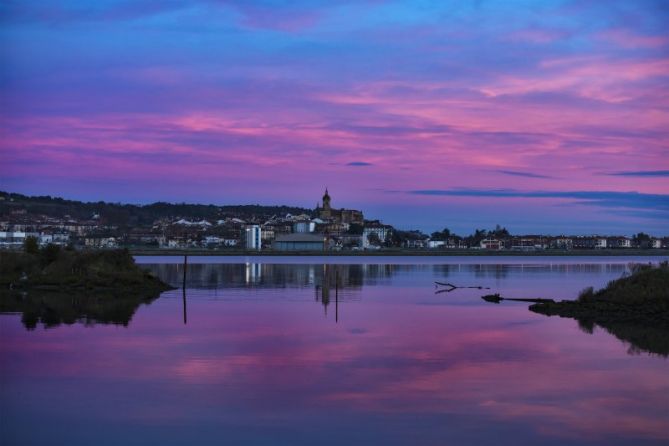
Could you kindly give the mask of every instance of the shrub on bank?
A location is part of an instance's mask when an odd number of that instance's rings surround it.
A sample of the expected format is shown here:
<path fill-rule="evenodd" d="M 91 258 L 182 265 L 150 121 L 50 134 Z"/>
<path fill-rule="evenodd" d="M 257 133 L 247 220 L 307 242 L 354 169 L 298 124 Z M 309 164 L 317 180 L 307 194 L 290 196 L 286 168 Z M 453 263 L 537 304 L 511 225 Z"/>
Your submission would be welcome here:
<path fill-rule="evenodd" d="M 53 245 L 49 245 L 35 252 L 0 252 L 0 285 L 23 288 L 36 286 L 41 287 L 68 288 L 74 287 L 85 288 L 112 288 L 116 289 L 145 287 L 165 290 L 169 287 L 153 276 L 136 265 L 132 256 L 128 250 L 94 251 L 87 252 L 63 250 Z"/>

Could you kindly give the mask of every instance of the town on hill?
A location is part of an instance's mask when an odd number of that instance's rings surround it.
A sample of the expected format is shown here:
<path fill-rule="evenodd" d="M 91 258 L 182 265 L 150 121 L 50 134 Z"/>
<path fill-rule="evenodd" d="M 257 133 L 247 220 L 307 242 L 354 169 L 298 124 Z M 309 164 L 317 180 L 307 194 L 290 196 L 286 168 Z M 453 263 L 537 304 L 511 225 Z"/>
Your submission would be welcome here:
<path fill-rule="evenodd" d="M 99 202 L 83 202 L 48 196 L 28 196 L 0 191 L 0 248 L 21 249 L 29 239 L 42 246 L 50 244 L 80 248 L 110 248 L 125 247 L 139 249 L 203 249 L 219 251 L 347 251 L 401 249 L 434 251 L 455 250 L 512 251 L 556 251 L 618 249 L 661 249 L 669 247 L 669 237 L 656 237 L 642 233 L 634 235 L 571 235 L 513 234 L 498 225 L 491 230 L 477 229 L 467 237 L 454 234 L 447 229 L 426 234 L 418 230 L 401 230 L 377 220 L 366 219 L 360 210 L 333 207 L 331 195 L 327 189 L 316 207 L 311 209 L 291 206 L 174 204 L 162 202 L 140 205 Z"/>

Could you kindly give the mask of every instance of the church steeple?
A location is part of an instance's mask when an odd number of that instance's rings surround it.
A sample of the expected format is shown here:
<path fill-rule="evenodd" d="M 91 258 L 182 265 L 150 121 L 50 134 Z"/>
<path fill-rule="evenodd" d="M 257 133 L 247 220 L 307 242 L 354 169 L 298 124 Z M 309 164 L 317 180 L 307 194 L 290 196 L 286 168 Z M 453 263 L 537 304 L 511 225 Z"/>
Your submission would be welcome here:
<path fill-rule="evenodd" d="M 325 193 L 322 198 L 323 204 L 323 209 L 330 209 L 330 201 L 331 199 L 329 195 L 327 187 L 326 186 Z"/>
<path fill-rule="evenodd" d="M 330 204 L 331 199 L 326 186 L 325 192 L 322 198 L 322 209 L 320 210 L 319 217 L 326 220 L 331 218 L 332 214 L 331 203 Z"/>

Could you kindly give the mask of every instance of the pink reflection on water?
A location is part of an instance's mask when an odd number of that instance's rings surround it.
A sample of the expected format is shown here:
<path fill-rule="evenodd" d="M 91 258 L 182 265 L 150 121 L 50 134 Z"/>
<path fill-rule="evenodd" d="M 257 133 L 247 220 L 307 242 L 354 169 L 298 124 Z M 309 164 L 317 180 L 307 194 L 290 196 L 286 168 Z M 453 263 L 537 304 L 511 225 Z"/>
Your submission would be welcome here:
<path fill-rule="evenodd" d="M 358 416 L 463 415 L 484 423 L 518 423 L 539 436 L 602 440 L 616 436 L 653 440 L 667 439 L 667 399 L 669 380 L 666 374 L 666 360 L 644 356 L 629 356 L 621 342 L 601 331 L 589 336 L 579 331 L 574 321 L 547 318 L 529 313 L 524 305 L 497 306 L 415 305 L 403 289 L 375 287 L 389 297 L 387 303 L 364 300 L 340 303 L 340 324 L 324 316 L 319 302 L 270 299 L 258 302 L 189 300 L 189 325 L 181 325 L 179 299 L 167 297 L 139 310 L 128 329 L 106 326 L 87 328 L 78 325 L 25 333 L 14 317 L 3 316 L 1 352 L 4 382 L 11 386 L 24 386 L 26 381 L 73 379 L 96 387 L 104 399 L 107 385 L 132 388 L 157 387 L 150 400 L 133 403 L 120 413 L 113 407 L 97 407 L 105 416 L 154 424 L 177 422 L 197 425 L 199 417 L 235 419 L 243 423 L 294 423 L 311 413 L 327 413 L 334 417 L 355 412 Z M 312 290 L 288 290 L 289 295 L 311 295 Z"/>

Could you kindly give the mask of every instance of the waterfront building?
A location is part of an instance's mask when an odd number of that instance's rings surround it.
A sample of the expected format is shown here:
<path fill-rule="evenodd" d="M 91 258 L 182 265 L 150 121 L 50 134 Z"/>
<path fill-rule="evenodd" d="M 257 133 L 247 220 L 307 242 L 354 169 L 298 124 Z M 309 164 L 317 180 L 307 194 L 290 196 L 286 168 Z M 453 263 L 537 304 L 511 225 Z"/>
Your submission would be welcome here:
<path fill-rule="evenodd" d="M 392 230 L 392 226 L 382 224 L 377 220 L 373 220 L 375 221 L 366 222 L 363 230 L 362 237 L 362 244 L 364 249 L 369 249 L 373 244 L 371 241 L 375 238 L 377 238 L 379 243 L 384 243 L 390 235 Z"/>
<path fill-rule="evenodd" d="M 606 242 L 606 246 L 609 248 L 632 248 L 632 239 L 628 237 L 622 236 L 617 236 L 615 237 L 609 237 Z"/>
<path fill-rule="evenodd" d="M 500 240 L 494 239 L 485 239 L 480 242 L 480 248 L 482 249 L 493 250 L 500 250 L 504 248 L 503 244 Z"/>
<path fill-rule="evenodd" d="M 294 233 L 277 236 L 272 246 L 274 250 L 281 251 L 320 251 L 324 250 L 325 244 L 325 236 L 322 234 L 298 233 Z"/>
<path fill-rule="evenodd" d="M 246 227 L 246 244 L 245 246 L 247 250 L 258 250 L 258 251 L 262 249 L 262 240 L 261 233 L 262 233 L 260 225 L 250 225 Z"/>
<path fill-rule="evenodd" d="M 571 250 L 573 247 L 573 241 L 571 237 L 560 236 L 555 238 L 554 238 L 551 243 L 551 247 L 554 248 L 558 249 Z"/>
<path fill-rule="evenodd" d="M 596 236 L 577 236 L 572 238 L 572 245 L 574 249 L 601 249 L 607 247 L 607 239 L 602 237 Z"/>

